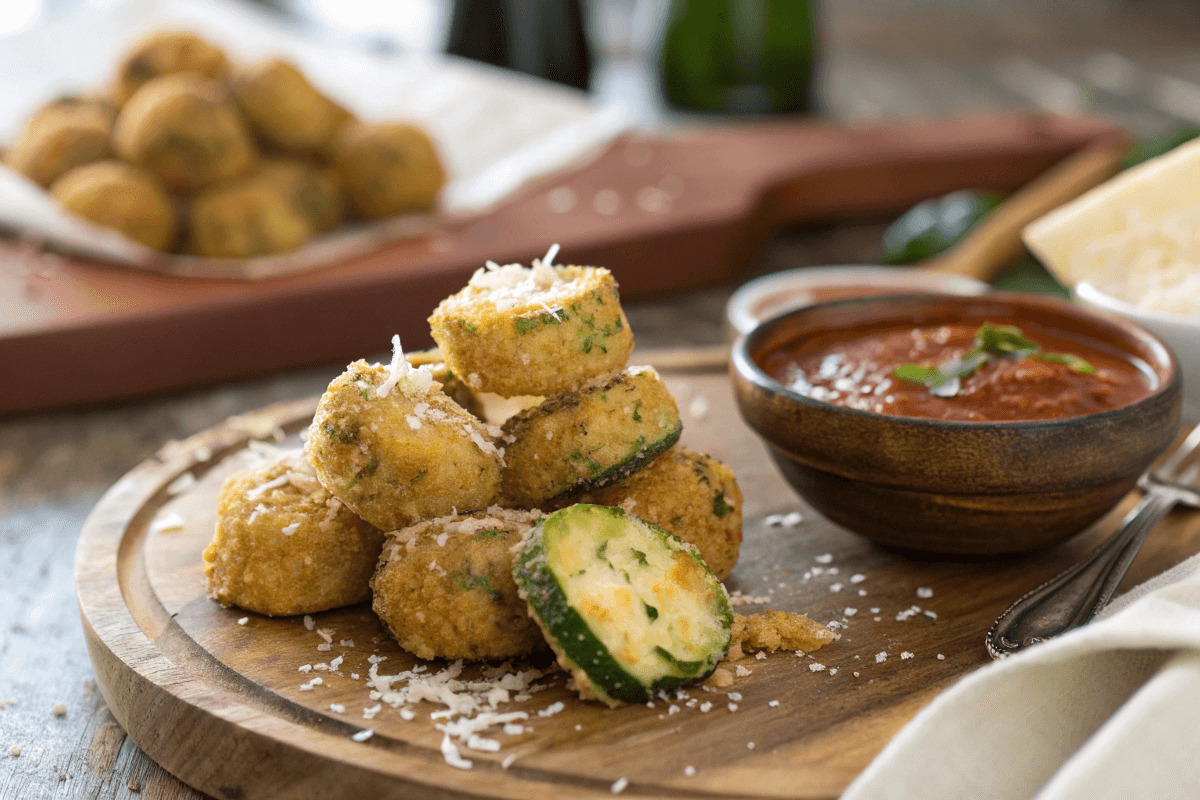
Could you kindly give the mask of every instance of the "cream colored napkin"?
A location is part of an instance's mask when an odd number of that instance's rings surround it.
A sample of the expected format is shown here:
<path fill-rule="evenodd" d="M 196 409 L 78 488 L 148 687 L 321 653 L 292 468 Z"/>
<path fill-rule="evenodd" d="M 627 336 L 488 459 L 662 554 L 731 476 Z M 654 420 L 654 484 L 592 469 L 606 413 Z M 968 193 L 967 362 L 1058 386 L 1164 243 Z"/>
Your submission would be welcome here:
<path fill-rule="evenodd" d="M 959 800 L 1119 800 L 1200 798 L 1200 556 L 1196 556 L 1115 602 L 1092 624 L 972 673 L 938 697 L 901 730 L 844 794 L 842 800 L 937 800 L 944 797 Z"/>

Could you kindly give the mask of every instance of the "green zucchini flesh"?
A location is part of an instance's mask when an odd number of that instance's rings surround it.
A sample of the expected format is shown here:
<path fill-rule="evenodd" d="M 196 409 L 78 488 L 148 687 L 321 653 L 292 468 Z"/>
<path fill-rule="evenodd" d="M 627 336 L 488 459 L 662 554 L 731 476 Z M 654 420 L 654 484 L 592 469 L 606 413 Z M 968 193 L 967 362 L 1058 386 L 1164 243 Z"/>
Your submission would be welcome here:
<path fill-rule="evenodd" d="M 667 691 L 710 674 L 728 650 L 733 615 L 724 589 L 693 548 L 672 534 L 613 507 L 577 504 L 546 517 L 532 530 L 513 567 L 514 580 L 562 665 L 572 672 L 584 696 L 593 695 L 612 706 L 624 702 L 644 702 L 660 691 Z"/>

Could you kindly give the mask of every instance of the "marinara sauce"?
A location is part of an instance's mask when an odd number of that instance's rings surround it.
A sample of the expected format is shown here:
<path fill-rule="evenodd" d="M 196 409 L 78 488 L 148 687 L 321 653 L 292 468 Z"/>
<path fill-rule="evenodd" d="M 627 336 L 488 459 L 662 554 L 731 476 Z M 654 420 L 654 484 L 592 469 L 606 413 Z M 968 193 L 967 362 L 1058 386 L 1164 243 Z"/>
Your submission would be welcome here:
<path fill-rule="evenodd" d="M 971 351 L 979 325 L 966 322 L 927 327 L 890 327 L 851 329 L 813 337 L 771 353 L 762 365 L 774 379 L 806 397 L 850 408 L 899 416 L 968 421 L 1007 421 L 1060 419 L 1118 408 L 1148 396 L 1156 387 L 1152 374 L 1121 354 L 1029 325 L 1022 329 L 1046 353 L 1066 353 L 1085 359 L 1095 371 L 1089 375 L 1057 362 L 1028 357 L 993 357 L 961 381 L 957 394 L 951 397 L 938 397 L 924 384 L 895 378 L 895 368 L 910 363 L 934 368 Z M 1009 319 L 995 322 L 1012 325 Z"/>

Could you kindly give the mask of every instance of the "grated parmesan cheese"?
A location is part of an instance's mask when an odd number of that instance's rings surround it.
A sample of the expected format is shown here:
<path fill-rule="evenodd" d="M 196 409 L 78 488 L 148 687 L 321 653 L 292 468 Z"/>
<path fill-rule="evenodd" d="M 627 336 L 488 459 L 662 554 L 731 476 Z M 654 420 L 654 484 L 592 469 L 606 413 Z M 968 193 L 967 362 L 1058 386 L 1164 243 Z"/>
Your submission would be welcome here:
<path fill-rule="evenodd" d="M 414 367 L 405 359 L 399 335 L 394 335 L 392 339 L 393 351 L 392 358 L 387 369 L 387 378 L 375 391 L 375 395 L 381 399 L 389 396 L 393 388 L 399 388 L 404 395 L 411 398 L 427 395 L 433 387 L 432 372 L 425 367 Z"/>

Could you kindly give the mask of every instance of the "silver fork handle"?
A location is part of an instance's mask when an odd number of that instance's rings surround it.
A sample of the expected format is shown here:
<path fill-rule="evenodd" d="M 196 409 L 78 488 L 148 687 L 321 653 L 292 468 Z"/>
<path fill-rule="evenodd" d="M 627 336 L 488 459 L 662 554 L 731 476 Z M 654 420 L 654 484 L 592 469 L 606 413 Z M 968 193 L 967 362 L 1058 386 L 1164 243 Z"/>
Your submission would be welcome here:
<path fill-rule="evenodd" d="M 1178 493 L 1169 487 L 1153 486 L 1123 521 L 1121 529 L 1065 571 L 1021 597 L 1000 615 L 987 634 L 986 647 L 992 658 L 1003 658 L 1033 644 L 1056 636 L 1087 623 L 1107 604 L 1148 534 L 1179 501 Z"/>

